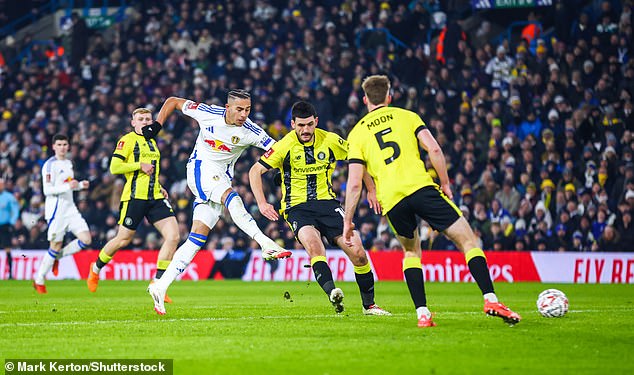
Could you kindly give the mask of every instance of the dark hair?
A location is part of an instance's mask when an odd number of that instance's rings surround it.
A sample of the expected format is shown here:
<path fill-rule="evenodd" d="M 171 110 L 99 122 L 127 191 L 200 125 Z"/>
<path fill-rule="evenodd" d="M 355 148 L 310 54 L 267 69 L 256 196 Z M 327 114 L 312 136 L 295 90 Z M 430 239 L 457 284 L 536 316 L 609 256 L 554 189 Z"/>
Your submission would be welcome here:
<path fill-rule="evenodd" d="M 304 101 L 299 101 L 294 103 L 292 107 L 291 113 L 291 117 L 293 121 L 297 118 L 307 118 L 311 116 L 316 116 L 316 111 L 314 107 L 311 103 Z"/>
<path fill-rule="evenodd" d="M 228 92 L 227 98 L 227 102 L 228 101 L 232 99 L 251 99 L 251 96 L 249 92 L 243 89 L 233 89 Z"/>
<path fill-rule="evenodd" d="M 53 136 L 52 141 L 54 143 L 59 140 L 60 141 L 67 141 L 70 139 L 64 134 L 62 134 L 58 133 Z"/>

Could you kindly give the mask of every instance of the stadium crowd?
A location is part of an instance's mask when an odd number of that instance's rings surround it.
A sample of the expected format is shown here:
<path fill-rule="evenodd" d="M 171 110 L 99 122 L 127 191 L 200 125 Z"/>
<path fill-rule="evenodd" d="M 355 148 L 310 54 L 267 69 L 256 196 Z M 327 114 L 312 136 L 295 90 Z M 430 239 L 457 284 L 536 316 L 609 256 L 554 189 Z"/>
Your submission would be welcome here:
<path fill-rule="evenodd" d="M 289 1 L 261 0 L 236 2 L 178 1 L 130 3 L 138 9 L 136 16 L 105 31 L 66 37 L 87 39 L 87 53 L 79 55 L 52 53 L 64 39 L 52 39 L 50 48 L 33 44 L 30 59 L 10 64 L 26 41 L 1 48 L 6 64 L 0 68 L 0 175 L 21 204 L 20 218 L 14 225 L 13 248 L 47 249 L 46 222 L 43 218 L 41 167 L 49 156 L 52 136 L 59 132 L 70 135 L 76 176 L 90 180 L 91 190 L 79 192 L 75 199 L 92 232 L 94 248 L 99 248 L 116 233 L 120 194 L 124 183 L 107 172 L 117 138 L 130 130 L 130 114 L 136 107 L 150 107 L 156 114 L 165 99 L 171 95 L 222 106 L 229 88 L 244 88 L 252 93 L 253 107 L 250 117 L 278 139 L 289 131 L 289 110 L 295 99 L 307 99 L 315 105 L 323 128 L 345 135 L 363 114 L 361 80 L 368 74 L 387 73 L 393 81 L 393 104 L 418 112 L 443 148 L 454 190 L 454 200 L 483 241 L 483 249 L 558 251 L 634 251 L 632 212 L 634 208 L 634 71 L 632 23 L 632 1 L 554 1 L 553 12 L 569 17 L 566 26 L 558 25 L 550 35 L 493 44 L 483 29 L 470 38 L 462 30 L 462 21 L 450 11 L 443 21 L 441 3 L 433 1 Z M 196 125 L 185 116 L 172 114 L 160 136 L 162 184 L 168 190 L 184 240 L 191 222 L 192 196 L 185 183 L 185 167 L 197 133 Z M 251 148 L 236 165 L 237 190 L 265 233 L 291 249 L 299 246 L 283 221 L 272 223 L 260 215 L 248 185 L 248 170 L 261 153 Z M 356 222 L 367 250 L 383 250 L 399 246 L 386 221 L 361 203 Z M 253 246 L 227 215 L 217 223 L 205 248 L 215 249 L 232 240 L 237 250 Z M 424 249 L 453 249 L 455 245 L 423 223 L 420 228 Z M 149 225 L 141 226 L 131 248 L 159 248 L 158 236 Z M 333 177 L 333 188 L 343 200 L 347 170 L 343 163 Z M 426 53 L 427 34 L 442 35 L 442 46 Z M 279 199 L 279 191 L 271 176 L 267 176 L 270 203 Z M 386 30 L 406 47 L 390 40 Z"/>

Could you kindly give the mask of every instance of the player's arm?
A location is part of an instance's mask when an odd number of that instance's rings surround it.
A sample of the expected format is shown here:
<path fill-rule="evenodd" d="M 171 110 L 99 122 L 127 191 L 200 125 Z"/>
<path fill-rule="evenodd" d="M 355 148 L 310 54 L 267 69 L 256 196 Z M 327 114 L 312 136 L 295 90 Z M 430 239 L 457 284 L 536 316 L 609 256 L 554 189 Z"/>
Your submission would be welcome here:
<path fill-rule="evenodd" d="M 352 241 L 354 226 L 353 219 L 361 193 L 363 182 L 363 177 L 365 173 L 365 166 L 362 164 L 351 159 L 348 168 L 348 177 L 346 190 L 344 224 L 344 229 L 343 233 L 344 239 L 347 245 L 352 246 Z"/>
<path fill-rule="evenodd" d="M 449 199 L 453 199 L 453 195 L 451 188 L 447 170 L 445 158 L 441 148 L 429 130 L 425 126 L 422 129 L 418 131 L 417 136 L 420 146 L 427 151 L 431 162 L 439 178 L 441 187 L 442 190 Z"/>
<path fill-rule="evenodd" d="M 110 161 L 110 172 L 113 174 L 123 174 L 133 172 L 141 169 L 141 162 L 129 162 L 129 156 L 132 152 L 133 145 L 131 141 L 124 137 L 120 139 Z"/>
<path fill-rule="evenodd" d="M 156 122 L 162 125 L 167 119 L 174 111 L 174 110 L 178 110 L 182 111 L 183 106 L 187 100 L 187 99 L 176 97 L 169 97 L 164 103 L 161 108 L 156 118 Z"/>
<path fill-rule="evenodd" d="M 272 205 L 267 202 L 264 192 L 263 185 L 262 175 L 267 172 L 271 167 L 264 164 L 266 163 L 258 160 L 251 168 L 249 172 L 249 179 L 250 187 L 253 193 L 261 213 L 271 221 L 277 221 L 279 218 L 279 214 Z"/>
<path fill-rule="evenodd" d="M 54 196 L 62 194 L 72 190 L 73 188 L 70 183 L 65 182 L 61 184 L 56 186 L 53 181 L 56 181 L 56 177 L 54 174 L 54 170 L 49 162 L 44 165 L 42 170 L 43 178 L 43 191 L 45 196 Z M 74 180 L 76 184 L 76 180 Z"/>
<path fill-rule="evenodd" d="M 376 194 L 376 186 L 372 177 L 364 167 L 363 181 L 367 191 L 367 198 L 369 205 L 370 209 L 371 209 L 377 214 L 381 214 L 382 210 Z"/>
<path fill-rule="evenodd" d="M 161 108 L 158 115 L 157 114 L 157 119 L 150 124 L 142 127 L 142 133 L 146 140 L 150 140 L 155 138 L 159 134 L 162 129 L 162 125 L 165 121 L 173 112 L 176 109 L 182 110 L 184 104 L 187 100 L 182 98 L 174 97 L 169 97 L 166 101 Z"/>

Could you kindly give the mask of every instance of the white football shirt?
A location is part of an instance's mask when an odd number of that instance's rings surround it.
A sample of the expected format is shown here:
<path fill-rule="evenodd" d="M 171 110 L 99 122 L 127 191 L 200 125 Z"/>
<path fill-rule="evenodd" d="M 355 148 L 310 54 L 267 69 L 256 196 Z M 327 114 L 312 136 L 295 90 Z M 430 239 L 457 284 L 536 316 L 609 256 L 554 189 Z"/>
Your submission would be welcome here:
<path fill-rule="evenodd" d="M 268 151 L 275 142 L 262 128 L 248 118 L 243 126 L 229 125 L 224 121 L 226 108 L 188 100 L 183 104 L 182 113 L 198 121 L 200 129 L 194 149 L 190 156 L 190 162 L 200 160 L 205 168 L 214 168 L 226 174 L 233 179 L 235 163 L 244 150 L 251 146 L 255 146 Z"/>
<path fill-rule="evenodd" d="M 74 179 L 74 172 L 72 163 L 69 159 L 63 160 L 58 160 L 54 155 L 43 164 L 42 171 L 43 190 L 45 197 L 45 219 L 49 222 L 56 217 L 62 217 L 79 212 L 74 202 L 73 195 L 73 191 L 70 187 L 69 182 Z"/>

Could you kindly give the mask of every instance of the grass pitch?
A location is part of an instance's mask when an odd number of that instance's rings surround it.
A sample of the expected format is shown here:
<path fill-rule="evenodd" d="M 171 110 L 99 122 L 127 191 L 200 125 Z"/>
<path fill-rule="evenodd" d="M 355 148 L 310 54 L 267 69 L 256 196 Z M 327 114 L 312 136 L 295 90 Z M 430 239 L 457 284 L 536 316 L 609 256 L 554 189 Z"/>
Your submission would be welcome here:
<path fill-rule="evenodd" d="M 503 372 L 507 374 L 572 373 L 577 374 L 632 373 L 634 366 L 627 358 L 634 347 L 634 289 L 632 285 L 561 285 L 528 283 L 495 285 L 502 301 L 521 314 L 524 321 L 511 328 L 497 318 L 486 317 L 482 311 L 482 299 L 475 284 L 427 283 L 428 301 L 438 327 L 417 329 L 415 312 L 404 282 L 381 282 L 376 285 L 377 303 L 395 314 L 390 317 L 363 316 L 356 283 L 337 283 L 345 292 L 345 312 L 338 316 L 317 284 L 301 282 L 289 283 L 274 282 L 256 283 L 227 281 L 177 282 L 168 290 L 175 303 L 166 305 L 167 315 L 159 316 L 154 313 L 145 282 L 102 281 L 97 294 L 88 293 L 84 281 L 52 281 L 47 283 L 49 295 L 36 295 L 29 281 L 0 281 L 0 357 L 63 359 L 88 358 L 174 358 L 174 374 L 478 374 Z M 550 287 L 561 289 L 570 299 L 570 311 L 564 318 L 542 318 L 536 311 L 535 302 L 539 292 Z"/>

